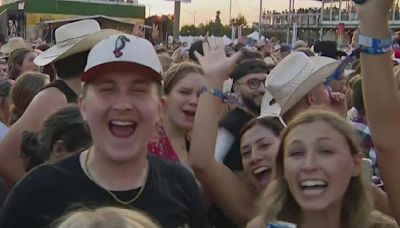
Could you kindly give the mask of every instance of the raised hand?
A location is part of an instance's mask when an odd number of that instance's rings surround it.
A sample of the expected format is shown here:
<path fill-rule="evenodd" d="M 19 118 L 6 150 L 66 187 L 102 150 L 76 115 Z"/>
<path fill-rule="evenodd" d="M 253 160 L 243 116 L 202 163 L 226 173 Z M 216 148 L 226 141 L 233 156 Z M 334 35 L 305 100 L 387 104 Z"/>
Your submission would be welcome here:
<path fill-rule="evenodd" d="M 344 94 L 337 92 L 331 92 L 330 95 L 331 102 L 330 107 L 338 114 L 344 117 L 347 117 L 347 112 L 348 108 L 347 106 L 346 97 Z"/>
<path fill-rule="evenodd" d="M 241 56 L 241 52 L 236 53 L 230 57 L 226 57 L 224 46 L 222 43 L 218 44 L 219 43 L 210 44 L 206 39 L 203 43 L 203 50 L 205 55 L 203 56 L 197 52 L 195 54 L 199 62 L 202 67 L 205 74 L 206 79 L 215 80 L 222 83 L 224 81 L 229 78 L 230 73 L 232 72 L 236 64 Z"/>
<path fill-rule="evenodd" d="M 133 35 L 143 38 L 145 37 L 144 30 L 144 26 L 139 24 L 134 24 L 132 32 L 132 36 Z"/>
<path fill-rule="evenodd" d="M 158 25 L 154 24 L 152 26 L 152 39 L 154 42 L 158 42 L 159 36 L 159 29 Z"/>

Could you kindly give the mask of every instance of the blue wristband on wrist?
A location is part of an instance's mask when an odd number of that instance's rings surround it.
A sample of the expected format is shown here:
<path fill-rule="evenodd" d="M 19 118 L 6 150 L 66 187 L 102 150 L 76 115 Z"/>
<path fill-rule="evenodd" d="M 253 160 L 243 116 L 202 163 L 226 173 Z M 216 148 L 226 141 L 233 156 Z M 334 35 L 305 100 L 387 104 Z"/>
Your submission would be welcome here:
<path fill-rule="evenodd" d="M 361 52 L 373 55 L 379 55 L 388 53 L 392 51 L 393 50 L 392 43 L 392 39 L 391 37 L 384 39 L 382 39 L 372 38 L 359 33 L 359 40 L 358 40 Z"/>
<path fill-rule="evenodd" d="M 208 92 L 212 95 L 220 98 L 223 99 L 225 98 L 225 94 L 222 91 L 214 89 L 210 89 L 205 86 L 202 86 L 200 92 L 202 94 L 206 92 Z"/>
<path fill-rule="evenodd" d="M 202 86 L 200 90 L 200 94 L 206 93 L 206 92 L 211 94 L 213 96 L 221 98 L 222 102 L 230 104 L 239 106 L 243 106 L 244 105 L 240 103 L 239 100 L 238 96 L 234 94 L 229 92 L 225 93 L 223 91 L 206 87 L 207 86 Z"/>

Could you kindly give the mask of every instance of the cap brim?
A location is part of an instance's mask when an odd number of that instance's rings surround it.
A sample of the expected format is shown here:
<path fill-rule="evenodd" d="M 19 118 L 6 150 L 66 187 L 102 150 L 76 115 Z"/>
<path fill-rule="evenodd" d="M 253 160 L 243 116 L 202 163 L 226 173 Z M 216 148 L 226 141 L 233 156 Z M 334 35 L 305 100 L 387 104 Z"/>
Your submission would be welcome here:
<path fill-rule="evenodd" d="M 121 34 L 122 32 L 112 29 L 106 29 L 93 33 L 86 37 L 81 39 L 77 39 L 76 42 L 60 47 L 56 45 L 53 46 L 44 52 L 34 59 L 34 63 L 39 66 L 44 66 L 59 60 L 66 58 L 70 56 L 81 52 L 88 51 L 99 42 L 104 39 L 112 35 Z"/>
<path fill-rule="evenodd" d="M 88 83 L 94 79 L 99 75 L 106 72 L 123 71 L 133 72 L 147 76 L 152 79 L 152 80 L 161 82 L 162 80 L 162 75 L 151 68 L 143 65 L 138 64 L 131 62 L 123 62 L 119 61 L 117 62 L 110 62 L 99 65 L 92 68 L 83 74 L 82 78 L 82 82 L 87 83 Z"/>
<path fill-rule="evenodd" d="M 284 105 L 282 107 L 280 115 L 282 115 L 288 111 L 291 108 L 302 98 L 306 95 L 314 88 L 318 85 L 324 82 L 336 69 L 339 65 L 341 61 L 336 61 L 334 62 L 326 65 L 310 75 L 307 79 L 302 82 L 288 98 Z"/>

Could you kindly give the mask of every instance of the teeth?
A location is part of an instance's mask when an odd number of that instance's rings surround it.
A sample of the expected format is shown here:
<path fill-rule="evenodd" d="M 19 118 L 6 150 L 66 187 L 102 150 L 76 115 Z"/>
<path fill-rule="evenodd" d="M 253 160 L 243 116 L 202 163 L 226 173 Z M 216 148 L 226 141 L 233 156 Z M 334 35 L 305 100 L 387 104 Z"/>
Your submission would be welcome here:
<path fill-rule="evenodd" d="M 135 125 L 135 123 L 131 121 L 111 121 L 111 124 L 119 126 L 131 126 Z"/>
<path fill-rule="evenodd" d="M 320 180 L 304 180 L 306 181 L 301 181 L 301 186 L 304 187 L 316 187 L 325 186 L 328 184 L 324 181 Z"/>
<path fill-rule="evenodd" d="M 260 167 L 258 168 L 253 171 L 254 174 L 258 174 L 262 172 L 267 171 L 270 169 L 266 167 Z"/>

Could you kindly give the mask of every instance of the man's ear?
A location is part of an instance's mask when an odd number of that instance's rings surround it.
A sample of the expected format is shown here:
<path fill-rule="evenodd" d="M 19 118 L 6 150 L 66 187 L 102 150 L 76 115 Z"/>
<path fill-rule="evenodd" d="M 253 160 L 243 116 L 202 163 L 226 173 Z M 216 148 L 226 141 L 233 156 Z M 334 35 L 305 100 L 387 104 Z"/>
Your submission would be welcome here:
<path fill-rule="evenodd" d="M 308 93 L 306 96 L 306 100 L 308 105 L 311 106 L 315 104 L 316 100 L 312 93 L 313 92 Z"/>
<path fill-rule="evenodd" d="M 162 119 L 164 114 L 165 106 L 166 105 L 165 102 L 166 102 L 163 96 L 159 101 L 157 107 L 157 119 L 156 117 L 154 128 L 155 126 L 155 133 L 154 137 L 157 137 L 158 135 L 159 128 L 162 126 Z"/>
<path fill-rule="evenodd" d="M 164 112 L 167 106 L 167 97 L 166 96 L 162 96 L 160 99 L 161 106 L 162 110 L 160 111 Z"/>
<path fill-rule="evenodd" d="M 84 121 L 86 121 L 86 104 L 85 100 L 81 94 L 78 99 L 78 104 L 80 111 L 81 114 Z"/>

